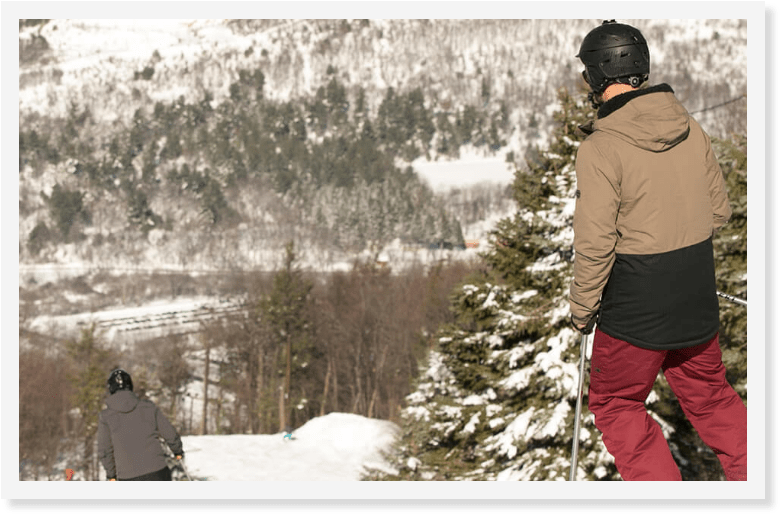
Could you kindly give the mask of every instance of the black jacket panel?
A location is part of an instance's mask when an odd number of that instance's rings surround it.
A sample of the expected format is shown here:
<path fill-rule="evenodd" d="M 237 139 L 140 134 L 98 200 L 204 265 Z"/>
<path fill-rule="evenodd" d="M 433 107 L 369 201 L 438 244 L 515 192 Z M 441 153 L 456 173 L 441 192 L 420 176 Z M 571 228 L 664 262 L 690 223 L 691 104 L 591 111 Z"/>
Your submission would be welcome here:
<path fill-rule="evenodd" d="M 698 244 L 664 253 L 643 255 L 617 254 L 613 269 L 603 294 L 598 327 L 608 335 L 647 349 L 675 349 L 703 344 L 713 338 L 719 328 L 719 310 L 716 292 L 713 250 L 712 242 L 710 238 Z"/>

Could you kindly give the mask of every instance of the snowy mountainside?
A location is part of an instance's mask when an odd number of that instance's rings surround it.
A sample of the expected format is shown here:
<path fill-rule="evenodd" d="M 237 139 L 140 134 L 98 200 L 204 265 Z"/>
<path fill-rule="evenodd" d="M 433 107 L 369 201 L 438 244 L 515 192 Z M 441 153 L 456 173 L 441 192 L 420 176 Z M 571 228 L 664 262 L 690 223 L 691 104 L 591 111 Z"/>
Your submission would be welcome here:
<path fill-rule="evenodd" d="M 91 134 L 103 148 L 109 135 L 130 125 L 139 107 L 149 111 L 155 103 L 198 102 L 209 96 L 212 108 L 230 97 L 230 87 L 243 70 L 262 70 L 265 79 L 264 96 L 273 101 L 313 98 L 330 72 L 347 86 L 349 101 L 355 103 L 358 90 L 364 90 L 369 111 L 376 111 L 391 88 L 400 92 L 421 88 L 426 104 L 438 115 L 450 115 L 468 105 L 507 105 L 510 124 L 505 144 L 491 152 L 462 146 L 460 159 L 478 156 L 483 160 L 470 169 L 471 176 L 496 180 L 492 169 L 512 152 L 519 167 L 532 146 L 544 146 L 551 128 L 556 91 L 558 87 L 577 88 L 581 82 L 579 65 L 573 56 L 584 34 L 597 23 L 590 20 L 65 20 L 20 27 L 20 131 L 67 117 L 75 107 L 86 110 L 99 129 Z M 126 224 L 127 213 L 116 209 L 118 199 L 88 190 L 84 201 L 92 204 L 92 218 L 100 224 L 85 228 L 84 235 L 104 243 L 113 232 L 113 245 L 60 244 L 39 261 L 91 265 L 111 262 L 118 266 L 166 268 L 221 267 L 255 267 L 276 262 L 279 235 L 269 228 L 277 220 L 272 208 L 282 201 L 262 190 L 241 192 L 228 202 L 233 205 L 261 207 L 257 215 L 266 225 L 263 230 L 244 227 L 225 230 L 209 237 L 153 229 L 144 240 L 118 230 Z M 741 20 L 626 20 L 643 30 L 650 42 L 654 82 L 670 82 L 690 110 L 698 110 L 743 94 L 746 87 L 746 22 Z M 50 194 L 54 183 L 68 181 L 76 166 L 70 159 L 39 174 L 20 174 L 20 234 L 24 240 L 44 218 L 39 192 Z M 150 209 L 203 233 L 203 220 L 194 201 L 161 193 L 149 196 Z M 722 109 L 705 111 L 698 117 L 706 129 L 716 135 L 742 130 L 741 101 Z M 449 170 L 445 188 L 461 184 L 453 172 L 462 162 L 434 154 L 410 164 L 437 189 L 442 183 L 436 169 Z M 334 262 L 350 263 L 356 256 L 322 252 L 318 245 L 307 242 L 309 266 L 321 269 Z M 486 237 L 480 220 L 461 221 L 466 238 L 474 241 Z M 508 214 L 507 206 L 486 212 L 484 222 Z M 508 185 L 514 169 L 511 163 L 500 180 Z M 330 219 L 339 208 L 325 206 L 322 211 Z M 23 262 L 29 260 L 22 245 Z"/>
<path fill-rule="evenodd" d="M 50 116 L 65 116 L 72 101 L 90 106 L 93 117 L 107 121 L 128 121 L 137 107 L 160 100 L 174 101 L 182 94 L 187 101 L 200 100 L 205 90 L 212 91 L 216 103 L 228 96 L 229 86 L 241 68 L 261 68 L 266 76 L 268 97 L 279 100 L 313 95 L 328 67 L 332 65 L 349 85 L 365 87 L 369 105 L 376 109 L 387 89 L 423 88 L 427 97 L 441 104 L 442 109 L 481 98 L 481 81 L 489 79 L 492 98 L 503 98 L 519 112 L 518 123 L 525 123 L 530 114 L 548 109 L 559 86 L 571 86 L 580 80 L 579 64 L 574 56 L 583 37 L 597 22 L 592 20 L 55 20 L 42 26 L 20 30 L 20 39 L 29 40 L 33 34 L 45 38 L 49 46 L 44 59 L 20 66 L 20 112 L 37 112 Z M 693 111 L 746 92 L 746 22 L 742 20 L 625 20 L 645 33 L 650 46 L 654 82 L 668 82 L 687 93 L 686 106 Z M 149 66 L 155 69 L 150 80 L 134 80 L 134 74 Z"/>

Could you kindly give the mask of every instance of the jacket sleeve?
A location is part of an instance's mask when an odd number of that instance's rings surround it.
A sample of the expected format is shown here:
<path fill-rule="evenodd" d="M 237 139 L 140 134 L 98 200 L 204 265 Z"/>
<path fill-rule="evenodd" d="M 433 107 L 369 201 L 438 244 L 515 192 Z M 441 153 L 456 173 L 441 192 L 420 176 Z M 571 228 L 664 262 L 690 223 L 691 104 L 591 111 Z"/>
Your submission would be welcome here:
<path fill-rule="evenodd" d="M 616 171 L 599 147 L 589 138 L 580 145 L 576 161 L 577 191 L 576 206 L 573 219 L 574 239 L 574 278 L 571 283 L 569 300 L 574 322 L 584 324 L 598 310 L 601 296 L 615 261 L 615 248 L 617 240 L 616 222 L 620 203 L 620 180 Z"/>
<path fill-rule="evenodd" d="M 98 435 L 98 452 L 100 460 L 106 472 L 107 479 L 116 478 L 116 467 L 114 457 L 114 453 L 110 429 L 103 413 L 99 414 Z"/>
<path fill-rule="evenodd" d="M 705 165 L 707 177 L 707 183 L 712 207 L 713 217 L 713 234 L 728 222 L 732 213 L 724 179 L 722 172 L 712 147 L 710 139 L 701 128 L 701 133 L 703 137 L 706 150 Z"/>
<path fill-rule="evenodd" d="M 156 424 L 159 432 L 171 450 L 176 455 L 183 456 L 183 449 L 181 439 L 178 433 L 165 416 L 156 406 L 155 411 Z"/>

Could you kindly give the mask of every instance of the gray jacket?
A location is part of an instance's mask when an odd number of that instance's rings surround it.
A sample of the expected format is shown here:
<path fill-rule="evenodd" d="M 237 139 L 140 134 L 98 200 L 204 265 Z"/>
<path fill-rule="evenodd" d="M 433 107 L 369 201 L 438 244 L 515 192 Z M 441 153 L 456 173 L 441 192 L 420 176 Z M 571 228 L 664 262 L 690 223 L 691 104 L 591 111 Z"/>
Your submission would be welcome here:
<path fill-rule="evenodd" d="M 166 455 L 160 442 L 159 437 L 164 439 L 173 453 L 177 455 L 183 455 L 181 437 L 164 415 L 150 400 L 140 400 L 132 391 L 120 390 L 107 398 L 107 408 L 102 411 L 99 416 L 98 438 L 99 456 L 108 478 L 129 479 L 164 469 L 167 465 L 165 459 Z"/>

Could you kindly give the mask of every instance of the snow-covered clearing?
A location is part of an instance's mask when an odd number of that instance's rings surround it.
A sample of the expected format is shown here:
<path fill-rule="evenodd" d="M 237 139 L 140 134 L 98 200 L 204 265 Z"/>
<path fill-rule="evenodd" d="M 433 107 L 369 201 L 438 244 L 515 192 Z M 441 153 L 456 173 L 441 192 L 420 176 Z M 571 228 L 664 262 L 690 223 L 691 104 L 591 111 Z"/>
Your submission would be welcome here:
<path fill-rule="evenodd" d="M 435 192 L 446 192 L 453 188 L 463 188 L 485 182 L 505 184 L 510 184 L 513 180 L 515 168 L 512 164 L 505 161 L 504 154 L 500 153 L 494 156 L 464 155 L 459 160 L 450 160 L 428 161 L 424 158 L 420 158 L 412 162 L 412 166 L 420 176 L 424 178 Z"/>

